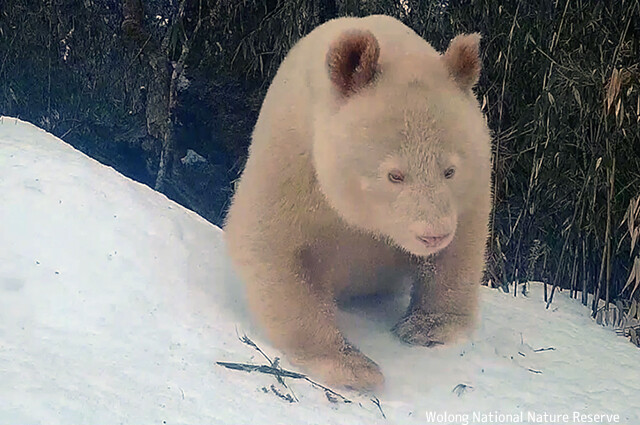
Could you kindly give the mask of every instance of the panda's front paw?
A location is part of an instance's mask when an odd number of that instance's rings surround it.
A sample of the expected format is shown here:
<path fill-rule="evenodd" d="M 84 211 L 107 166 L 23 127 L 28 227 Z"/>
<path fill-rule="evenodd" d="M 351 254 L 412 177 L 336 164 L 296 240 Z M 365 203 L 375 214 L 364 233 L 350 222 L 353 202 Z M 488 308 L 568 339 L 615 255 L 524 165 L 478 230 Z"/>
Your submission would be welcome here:
<path fill-rule="evenodd" d="M 318 376 L 322 381 L 330 386 L 341 387 L 366 392 L 380 389 L 385 381 L 378 365 L 354 347 L 347 343 L 345 343 L 344 347 L 333 356 L 322 357 L 313 359 L 305 362 L 304 366 L 314 375 Z"/>
<path fill-rule="evenodd" d="M 454 342 L 467 334 L 473 324 L 473 317 L 469 315 L 449 313 L 429 313 L 417 310 L 410 313 L 402 319 L 392 328 L 392 332 L 396 334 L 402 341 L 412 345 L 432 346 L 445 344 Z"/>

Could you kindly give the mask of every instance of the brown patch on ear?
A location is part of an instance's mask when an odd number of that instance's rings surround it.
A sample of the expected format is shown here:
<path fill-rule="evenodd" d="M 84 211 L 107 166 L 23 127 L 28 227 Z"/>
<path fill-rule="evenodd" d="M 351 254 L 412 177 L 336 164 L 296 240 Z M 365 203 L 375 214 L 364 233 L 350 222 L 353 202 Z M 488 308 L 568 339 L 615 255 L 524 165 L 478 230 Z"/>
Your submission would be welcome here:
<path fill-rule="evenodd" d="M 479 46 L 481 37 L 479 33 L 463 34 L 457 36 L 451 41 L 449 46 L 443 57 L 443 59 L 451 75 L 462 90 L 467 91 L 471 89 L 478 81 L 481 69 L 481 62 L 479 52 Z"/>
<path fill-rule="evenodd" d="M 353 94 L 370 83 L 374 77 L 378 66 L 379 52 L 380 51 L 378 41 L 370 31 L 360 30 L 351 30 L 345 32 L 335 41 L 331 45 L 326 57 L 326 63 L 331 81 L 340 94 L 347 97 Z"/>

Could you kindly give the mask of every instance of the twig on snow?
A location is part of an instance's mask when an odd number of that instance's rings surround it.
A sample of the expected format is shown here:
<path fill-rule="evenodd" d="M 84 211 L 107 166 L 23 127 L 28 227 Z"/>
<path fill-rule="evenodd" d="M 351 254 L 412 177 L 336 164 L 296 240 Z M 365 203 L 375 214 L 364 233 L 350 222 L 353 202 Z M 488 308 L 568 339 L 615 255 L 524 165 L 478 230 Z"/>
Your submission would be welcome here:
<path fill-rule="evenodd" d="M 548 347 L 546 348 L 541 348 L 533 350 L 533 352 L 537 352 L 550 351 L 555 351 L 555 348 L 553 347 Z"/>
<path fill-rule="evenodd" d="M 242 363 L 228 362 L 216 362 L 217 364 L 230 369 L 244 371 L 249 373 L 255 371 L 262 373 L 274 375 L 280 384 L 281 384 L 290 391 L 295 401 L 299 401 L 292 389 L 286 385 L 283 378 L 301 379 L 307 381 L 313 386 L 322 389 L 330 402 L 337 402 L 336 396 L 346 405 L 353 402 L 335 391 L 312 380 L 303 374 L 286 370 L 281 368 L 278 356 L 273 360 L 245 334 L 241 338 L 236 327 L 236 333 L 240 341 L 256 350 L 268 361 L 270 365 L 255 365 Z"/>
<path fill-rule="evenodd" d="M 381 413 L 383 418 L 386 419 L 386 416 L 383 411 L 379 400 L 378 398 L 374 396 L 374 398 L 370 399 L 372 403 L 376 405 Z"/>
<path fill-rule="evenodd" d="M 276 369 L 270 366 L 264 365 L 256 365 L 240 363 L 228 362 L 216 362 L 217 364 L 225 367 L 229 369 L 245 371 L 250 373 L 251 372 L 256 371 L 261 373 L 287 377 L 295 379 L 304 379 L 307 377 L 305 375 L 290 371 L 282 369 Z"/>
<path fill-rule="evenodd" d="M 455 386 L 452 391 L 454 393 L 459 397 L 460 397 L 468 390 L 473 388 L 472 386 L 461 383 Z"/>

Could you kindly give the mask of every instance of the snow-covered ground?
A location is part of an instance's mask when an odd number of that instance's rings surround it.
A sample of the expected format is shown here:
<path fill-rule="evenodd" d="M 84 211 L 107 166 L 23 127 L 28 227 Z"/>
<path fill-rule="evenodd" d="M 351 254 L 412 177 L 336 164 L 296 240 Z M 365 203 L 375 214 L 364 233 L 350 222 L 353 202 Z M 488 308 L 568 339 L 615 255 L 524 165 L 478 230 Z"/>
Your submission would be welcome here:
<path fill-rule="evenodd" d="M 595 325 L 581 305 L 559 292 L 549 310 L 544 308 L 540 285 L 532 284 L 528 299 L 482 288 L 482 323 L 473 339 L 458 346 L 428 348 L 403 346 L 388 330 L 402 312 L 402 300 L 382 300 L 354 306 L 339 316 L 346 333 L 361 349 L 380 364 L 386 376 L 386 388 L 376 394 L 381 410 L 371 400 L 373 396 L 338 390 L 353 403 L 331 402 L 322 390 L 302 380 L 285 380 L 299 401 L 291 404 L 273 392 L 290 393 L 270 375 L 231 370 L 217 365 L 216 361 L 265 364 L 258 352 L 238 339 L 244 332 L 271 357 L 280 356 L 251 322 L 244 304 L 242 285 L 232 272 L 225 255 L 223 231 L 162 195 L 92 160 L 55 137 L 25 122 L 0 117 L 0 424 L 170 424 L 381 423 L 400 424 L 605 423 L 640 424 L 640 350 L 610 330 Z M 284 369 L 296 370 L 284 359 Z"/>

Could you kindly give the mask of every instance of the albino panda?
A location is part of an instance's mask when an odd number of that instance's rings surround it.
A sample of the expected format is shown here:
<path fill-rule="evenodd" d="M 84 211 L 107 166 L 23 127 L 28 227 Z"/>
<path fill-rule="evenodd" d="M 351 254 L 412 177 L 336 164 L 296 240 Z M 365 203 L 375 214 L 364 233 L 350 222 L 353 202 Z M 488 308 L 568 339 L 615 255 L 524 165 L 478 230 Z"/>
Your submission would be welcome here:
<path fill-rule="evenodd" d="M 291 360 L 328 384 L 361 389 L 377 388 L 384 381 L 379 366 L 346 341 L 335 322 L 336 298 L 385 291 L 397 283 L 392 274 L 411 270 L 416 277 L 407 314 L 392 330 L 405 342 L 427 346 L 451 341 L 472 328 L 476 318 L 479 286 L 485 259 L 485 247 L 491 201 L 490 135 L 472 88 L 480 77 L 479 34 L 456 36 L 443 56 L 400 21 L 384 15 L 361 18 L 340 18 L 321 25 L 297 43 L 284 60 L 267 93 L 253 135 L 248 160 L 229 211 L 225 229 L 230 256 L 246 286 L 251 311 L 273 341 Z"/>

